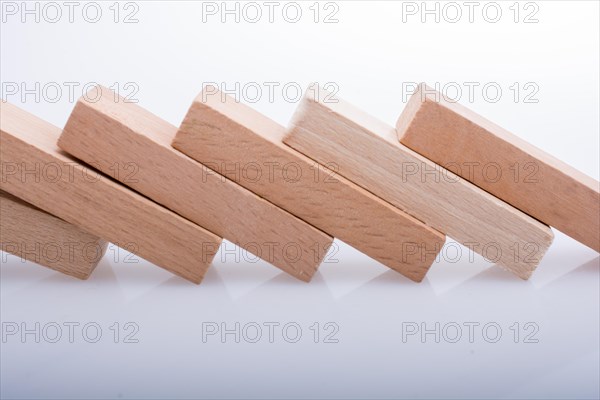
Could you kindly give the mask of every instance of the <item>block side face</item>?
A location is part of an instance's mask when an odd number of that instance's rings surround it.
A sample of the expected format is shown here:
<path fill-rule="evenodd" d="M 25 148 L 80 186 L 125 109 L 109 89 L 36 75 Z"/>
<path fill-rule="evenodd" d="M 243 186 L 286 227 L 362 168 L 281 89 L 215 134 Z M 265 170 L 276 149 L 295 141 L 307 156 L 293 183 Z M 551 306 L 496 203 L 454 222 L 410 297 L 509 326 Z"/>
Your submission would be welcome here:
<path fill-rule="evenodd" d="M 199 105 L 190 110 L 174 142 L 174 146 L 191 157 L 234 180 L 245 187 L 329 234 L 336 237 L 386 265 L 416 280 L 420 280 L 435 258 L 434 248 L 440 249 L 445 240 L 444 236 L 340 176 L 335 171 L 321 165 L 280 142 L 274 143 L 271 137 L 251 130 L 231 118 L 204 105 Z M 429 251 L 426 255 L 424 245 Z"/>
<path fill-rule="evenodd" d="M 234 182 L 219 175 L 206 166 L 199 163 L 170 146 L 166 146 L 121 122 L 135 117 L 115 119 L 99 110 L 88 107 L 76 107 L 59 142 L 63 149 L 176 213 L 221 237 L 225 238 L 278 267 L 302 279 L 308 279 L 314 273 L 324 254 L 315 259 L 310 247 L 327 248 L 332 244 L 333 238 L 270 203 Z M 302 249 L 299 261 L 283 252 L 284 246 L 289 243 Z M 276 252 L 273 248 L 273 243 L 279 244 Z M 121 169 L 115 175 L 115 166 Z"/>
<path fill-rule="evenodd" d="M 87 279 L 93 271 L 106 251 L 107 243 L 99 238 L 84 231 L 27 203 L 4 192 L 0 192 L 0 211 L 2 223 L 0 230 L 0 240 L 2 250 L 19 257 L 68 275 L 81 279 Z"/>
<path fill-rule="evenodd" d="M 520 147 L 449 108 L 444 104 L 433 101 L 424 102 L 409 125 L 400 134 L 402 144 L 456 173 L 460 176 L 535 218 L 559 230 L 594 249 L 600 252 L 600 203 L 597 185 L 595 189 L 546 163 L 544 159 L 534 157 Z"/>
<path fill-rule="evenodd" d="M 554 236 L 549 228 L 466 181 L 437 166 L 401 145 L 396 138 L 393 142 L 372 133 L 339 115 L 333 118 L 326 108 L 304 104 L 305 117 L 296 116 L 297 123 L 285 140 L 287 144 L 320 162 L 332 161 L 338 164 L 340 174 L 411 215 L 462 243 L 477 243 L 481 254 L 482 247 L 491 243 L 498 243 L 502 249 L 500 258 L 493 260 L 518 274 L 528 276 L 539 262 Z M 515 243 L 524 248 L 530 241 L 537 245 L 536 257 L 514 259 L 513 251 L 509 247 Z"/>
<path fill-rule="evenodd" d="M 200 281 L 214 254 L 203 250 L 203 246 L 190 246 L 190 243 L 202 243 L 216 251 L 221 239 L 212 234 L 98 173 L 57 153 L 48 152 L 3 131 L 0 155 L 2 162 L 14 164 L 20 169 L 9 175 L 4 168 L 1 188 L 37 207 L 108 241 L 124 247 L 129 244 L 134 253 L 176 274 L 193 281 Z M 23 170 L 39 172 L 32 174 L 23 174 Z M 52 175 L 43 171 L 51 167 Z"/>

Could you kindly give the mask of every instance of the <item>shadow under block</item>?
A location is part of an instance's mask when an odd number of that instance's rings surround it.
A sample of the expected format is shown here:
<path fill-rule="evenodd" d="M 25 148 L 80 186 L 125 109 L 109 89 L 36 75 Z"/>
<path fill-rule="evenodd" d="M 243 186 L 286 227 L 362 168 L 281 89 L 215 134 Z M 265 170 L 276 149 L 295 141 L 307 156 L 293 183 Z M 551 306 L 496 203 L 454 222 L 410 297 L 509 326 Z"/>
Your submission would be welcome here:
<path fill-rule="evenodd" d="M 498 199 L 467 181 L 438 166 L 432 162 L 400 144 L 394 129 L 321 89 L 315 89 L 315 94 L 308 93 L 294 116 L 291 130 L 284 139 L 285 143 L 319 162 L 333 162 L 338 165 L 340 174 L 370 191 L 483 256 L 489 260 L 525 279 L 529 278 L 553 240 L 553 234 L 549 227 Z"/>
<path fill-rule="evenodd" d="M 173 142 L 173 147 L 222 174 L 327 233 L 339 239 L 415 281 L 421 281 L 444 244 L 445 236 L 434 230 L 325 167 L 283 144 L 285 128 L 249 107 L 224 94 L 205 91 L 196 98 L 188 112 Z"/>
<path fill-rule="evenodd" d="M 1 135 L 0 158 L 2 166 L 2 177 L 0 188 L 88 232 L 125 249 L 177 275 L 196 283 L 201 281 L 221 242 L 220 238 L 211 233 L 69 157 L 57 148 L 56 143 L 61 133 L 60 129 L 4 101 L 1 105 Z"/>
<path fill-rule="evenodd" d="M 569 236 L 595 250 L 600 252 L 600 203 L 599 182 L 537 148 L 465 107 L 449 100 L 422 83 L 408 103 L 397 123 L 398 137 L 401 143 L 427 158 L 452 170 L 457 174 L 535 218 L 563 232 Z"/>
<path fill-rule="evenodd" d="M 81 279 L 87 279 L 96 267 L 106 250 L 108 243 L 95 236 L 90 234 L 13 196 L 6 192 L 0 190 L 0 249 L 21 258 L 49 268 L 62 273 Z"/>
<path fill-rule="evenodd" d="M 113 91 L 101 87 L 102 93 L 100 100 L 94 103 L 80 99 L 66 125 L 58 144 L 63 150 L 109 174 L 137 191 L 214 233 L 232 242 L 299 279 L 309 282 L 334 239 L 326 234 L 232 181 L 227 179 L 170 146 L 178 129 L 135 104 L 124 102 L 122 98 L 116 103 Z M 122 169 L 133 167 L 129 175 Z M 120 168 L 119 174 L 114 174 L 115 168 Z"/>

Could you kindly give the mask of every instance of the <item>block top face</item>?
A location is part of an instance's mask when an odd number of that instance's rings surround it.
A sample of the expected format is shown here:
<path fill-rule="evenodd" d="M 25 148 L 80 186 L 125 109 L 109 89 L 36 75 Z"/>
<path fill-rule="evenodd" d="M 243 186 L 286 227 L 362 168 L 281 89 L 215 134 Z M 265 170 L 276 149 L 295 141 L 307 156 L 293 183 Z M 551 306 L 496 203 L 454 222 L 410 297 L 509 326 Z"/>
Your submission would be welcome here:
<path fill-rule="evenodd" d="M 438 120 L 428 125 L 428 129 L 445 129 L 437 133 L 441 135 L 447 134 L 452 130 L 456 130 L 454 138 L 458 141 L 461 135 L 465 146 L 473 145 L 472 137 L 468 132 L 474 125 L 483 129 L 478 131 L 478 135 L 485 135 L 489 138 L 498 138 L 506 143 L 496 142 L 498 153 L 507 150 L 511 147 L 517 149 L 531 157 L 542 161 L 557 172 L 572 177 L 589 188 L 598 191 L 598 181 L 567 164 L 500 126 L 459 103 L 447 97 L 424 83 L 420 83 L 410 98 L 404 110 L 397 121 L 397 139 L 402 141 L 405 135 L 409 135 L 411 123 L 417 118 L 430 119 L 432 114 L 438 116 Z M 448 110 L 460 119 L 451 121 L 441 113 Z M 428 141 L 429 137 L 437 134 L 433 132 L 420 139 Z M 419 137 L 415 134 L 411 136 L 411 140 L 419 141 Z M 451 152 L 451 147 L 444 150 Z M 459 124 L 461 118 L 464 122 Z M 439 123 L 444 120 L 444 124 Z"/>
<path fill-rule="evenodd" d="M 310 130 L 312 135 L 318 135 L 320 139 L 326 146 L 320 150 L 326 154 L 341 152 L 351 157 L 354 150 L 358 147 L 364 147 L 360 156 L 366 159 L 371 163 L 373 168 L 384 168 L 380 165 L 382 157 L 387 157 L 389 162 L 393 162 L 399 166 L 405 163 L 434 164 L 420 154 L 399 143 L 396 129 L 355 106 L 335 96 L 325 89 L 313 84 L 315 95 L 308 92 L 294 114 L 290 124 L 291 128 L 285 135 L 283 140 L 286 144 L 299 151 L 305 153 L 302 130 Z M 385 154 L 375 151 L 369 151 L 365 145 L 372 140 L 376 143 L 384 143 L 390 152 Z M 439 176 L 443 175 L 450 181 L 459 181 L 463 179 L 451 171 L 435 168 L 435 173 Z M 340 134 L 336 131 L 343 127 L 352 134 L 346 133 L 348 140 L 343 143 L 338 142 Z M 333 159 L 319 157 L 319 162 L 333 161 Z M 355 140 L 350 143 L 350 136 L 354 136 Z M 397 147 L 403 151 L 397 153 Z M 306 154 L 313 159 L 313 154 Z M 473 184 L 472 189 L 478 190 Z M 345 175 L 342 170 L 339 175 Z"/>
<path fill-rule="evenodd" d="M 356 129 L 360 130 L 375 138 L 382 138 L 389 141 L 397 142 L 395 128 L 389 125 L 359 108 L 335 96 L 327 90 L 315 83 L 310 85 L 310 90 L 307 90 L 297 112 L 292 116 L 291 126 L 301 125 L 299 119 L 305 120 L 313 117 L 312 113 L 317 112 L 324 114 L 332 114 L 338 118 L 325 118 L 319 119 L 324 128 L 328 128 L 327 121 L 331 121 L 335 126 L 342 121 Z"/>
<path fill-rule="evenodd" d="M 57 143 L 62 131 L 61 129 L 22 109 L 8 102 L 0 101 L 0 130 L 5 133 L 17 138 L 28 145 L 43 151 L 66 163 L 78 163 L 78 161 L 58 147 Z"/>
<path fill-rule="evenodd" d="M 261 113 L 229 96 L 212 86 L 206 86 L 203 90 L 194 100 L 191 111 L 185 119 L 193 118 L 204 113 L 217 113 L 226 117 L 231 123 L 235 123 L 237 129 L 243 129 L 261 138 L 267 139 L 274 144 L 284 147 L 282 140 L 285 134 L 285 128 Z M 227 128 L 225 127 L 211 125 L 206 128 L 219 130 Z M 192 121 L 184 121 L 181 134 L 185 134 L 185 123 L 189 123 Z M 205 118 L 199 119 L 194 123 L 202 124 Z"/>
<path fill-rule="evenodd" d="M 8 102 L 0 101 L 0 129 L 4 132 L 8 133 L 42 150 L 67 158 L 66 154 L 59 149 L 56 143 L 61 131 L 60 129 Z"/>
<path fill-rule="evenodd" d="M 124 98 L 106 87 L 99 85 L 78 100 L 77 105 L 92 108 L 107 116 L 111 119 L 121 124 L 123 128 L 127 128 L 134 132 L 143 132 L 145 136 L 162 145 L 170 147 L 170 143 L 177 131 L 177 128 L 166 121 L 134 103 L 128 101 Z M 102 131 L 97 134 L 108 134 L 108 132 Z M 88 129 L 95 129 L 92 123 Z"/>

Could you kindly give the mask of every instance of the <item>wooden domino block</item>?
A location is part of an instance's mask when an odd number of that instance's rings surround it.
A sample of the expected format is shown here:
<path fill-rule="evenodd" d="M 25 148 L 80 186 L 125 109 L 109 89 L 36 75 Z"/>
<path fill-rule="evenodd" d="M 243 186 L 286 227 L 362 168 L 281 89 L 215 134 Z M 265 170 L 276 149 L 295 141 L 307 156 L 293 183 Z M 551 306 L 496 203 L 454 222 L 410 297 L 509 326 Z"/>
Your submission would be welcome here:
<path fill-rule="evenodd" d="M 439 93 L 422 83 L 411 98 L 397 123 L 398 137 L 404 145 L 437 163 L 445 166 L 457 174 L 535 218 L 559 230 L 595 250 L 600 252 L 600 186 L 599 182 L 537 148 L 465 107 L 445 98 Z"/>
<path fill-rule="evenodd" d="M 306 281 L 310 280 L 334 239 L 296 217 L 210 169 L 171 147 L 170 145 L 178 129 L 135 104 L 115 100 L 115 94 L 107 88 L 99 88 L 101 95 L 90 95 L 89 98 L 100 98 L 95 102 L 87 102 L 84 97 L 80 99 L 67 123 L 59 141 L 59 146 L 72 155 L 92 165 L 175 212 L 215 233 L 298 278 Z M 124 171 L 126 167 L 135 174 L 130 176 Z M 120 173 L 115 174 L 115 169 L 121 169 Z"/>
<path fill-rule="evenodd" d="M 340 174 L 386 200 L 434 228 L 444 233 L 499 265 L 525 279 L 529 277 L 553 240 L 552 231 L 545 225 L 500 200 L 465 180 L 442 168 L 399 143 L 395 129 L 390 127 L 320 88 L 308 93 L 293 118 L 292 129 L 284 139 L 285 143 L 321 163 L 334 162 L 338 165 Z"/>
<path fill-rule="evenodd" d="M 81 279 L 87 279 L 96 267 L 106 250 L 107 242 L 33 206 L 5 192 L 0 189 L 0 250 L 18 256 L 23 260 L 27 260 L 65 274 Z"/>
<path fill-rule="evenodd" d="M 221 239 L 213 234 L 74 160 L 58 149 L 56 143 L 61 133 L 60 129 L 4 101 L 1 105 L 1 134 L 0 161 L 2 168 L 2 178 L 0 188 L 90 233 L 115 244 L 177 275 L 196 283 L 200 282 L 220 245 Z"/>
<path fill-rule="evenodd" d="M 444 243 L 446 237 L 337 174 L 331 169 L 316 163 L 309 158 L 282 143 L 285 128 L 249 107 L 209 86 L 193 102 L 173 142 L 175 148 L 214 170 L 222 174 L 327 233 L 343 241 L 415 281 L 421 281 Z"/>

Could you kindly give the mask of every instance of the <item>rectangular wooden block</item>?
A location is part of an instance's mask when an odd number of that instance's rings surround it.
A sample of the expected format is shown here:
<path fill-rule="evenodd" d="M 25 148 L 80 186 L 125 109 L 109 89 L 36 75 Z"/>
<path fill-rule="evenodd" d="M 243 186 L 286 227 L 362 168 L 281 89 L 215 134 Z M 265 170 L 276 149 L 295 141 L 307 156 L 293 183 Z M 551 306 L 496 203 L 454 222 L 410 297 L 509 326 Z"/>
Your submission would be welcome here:
<path fill-rule="evenodd" d="M 397 122 L 398 137 L 403 144 L 431 160 L 446 167 L 462 177 L 539 220 L 561 231 L 596 251 L 600 251 L 600 186 L 599 182 L 537 148 L 465 107 L 445 98 L 439 93 L 422 83 L 411 98 Z"/>
<path fill-rule="evenodd" d="M 174 147 L 201 163 L 222 174 L 327 233 L 343 241 L 415 281 L 421 281 L 444 243 L 445 236 L 340 176 L 333 170 L 318 164 L 282 143 L 285 128 L 258 112 L 209 86 L 193 102 L 173 142 Z"/>
<path fill-rule="evenodd" d="M 13 254 L 21 258 L 80 279 L 87 279 L 96 267 L 106 250 L 107 242 L 89 233 L 15 197 L 4 191 L 0 190 L 0 249 L 5 252 Z"/>
<path fill-rule="evenodd" d="M 321 163 L 334 162 L 339 166 L 339 173 L 429 225 L 453 238 L 486 258 L 525 279 L 529 277 L 554 239 L 550 228 L 400 144 L 394 129 L 319 88 L 307 94 L 302 104 L 294 116 L 291 130 L 283 140 L 287 144 Z"/>
<path fill-rule="evenodd" d="M 221 242 L 220 238 L 71 158 L 57 148 L 56 143 L 61 133 L 60 129 L 4 101 L 1 105 L 1 131 L 0 162 L 2 169 L 0 188 L 88 232 L 125 249 L 192 282 L 199 283 L 210 264 Z"/>
<path fill-rule="evenodd" d="M 170 146 L 178 129 L 135 104 L 125 102 L 121 97 L 116 103 L 114 92 L 100 87 L 101 93 L 97 102 L 88 102 L 83 98 L 79 100 L 59 140 L 59 146 L 67 152 L 104 172 L 113 176 L 127 185 L 186 218 L 200 225 L 298 278 L 307 281 L 312 277 L 332 242 L 333 238 L 234 182 L 219 175 Z M 126 167 L 130 173 L 135 172 L 133 176 L 123 172 Z M 114 175 L 115 169 L 121 169 L 120 173 Z"/>

